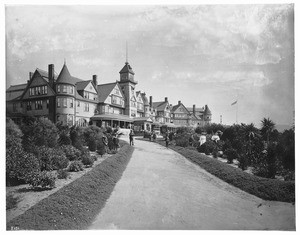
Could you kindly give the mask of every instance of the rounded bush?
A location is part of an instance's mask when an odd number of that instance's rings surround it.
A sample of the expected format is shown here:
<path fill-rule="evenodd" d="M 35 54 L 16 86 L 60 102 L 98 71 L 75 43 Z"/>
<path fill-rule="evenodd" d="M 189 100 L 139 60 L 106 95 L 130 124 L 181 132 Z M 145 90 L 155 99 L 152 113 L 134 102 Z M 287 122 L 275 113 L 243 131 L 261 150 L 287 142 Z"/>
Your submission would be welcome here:
<path fill-rule="evenodd" d="M 40 171 L 42 172 L 37 172 L 32 174 L 28 176 L 27 180 L 26 180 L 28 184 L 35 188 L 37 187 L 44 188 L 53 188 L 55 187 L 55 183 L 56 177 L 53 173 L 44 171 Z"/>
<path fill-rule="evenodd" d="M 14 181 L 17 180 L 21 181 L 25 181 L 26 178 L 28 174 L 31 174 L 40 170 L 40 166 L 38 158 L 34 155 L 30 153 L 26 153 L 22 148 L 18 147 L 6 151 L 6 173 L 7 183 L 9 184 Z"/>
<path fill-rule="evenodd" d="M 87 155 L 83 155 L 82 158 L 82 160 L 81 160 L 83 164 L 83 165 L 88 166 L 92 166 L 95 160 L 94 159 L 94 158 L 89 155 L 85 154 Z"/>
<path fill-rule="evenodd" d="M 81 153 L 80 150 L 79 150 L 73 146 L 69 145 L 64 145 L 59 148 L 64 152 L 66 156 L 69 160 L 69 161 L 80 160 Z"/>
<path fill-rule="evenodd" d="M 238 154 L 236 150 L 232 148 L 228 148 L 230 149 L 226 149 L 224 152 L 225 157 L 226 155 L 227 161 L 228 163 L 232 163 L 234 159 L 237 159 L 238 158 Z"/>
<path fill-rule="evenodd" d="M 72 162 L 71 163 L 68 168 L 69 171 L 71 172 L 75 172 L 82 171 L 84 168 L 83 163 L 80 161 L 76 160 Z"/>
<path fill-rule="evenodd" d="M 102 141 L 99 141 L 97 144 L 97 153 L 102 157 L 106 152 L 106 148 Z"/>
<path fill-rule="evenodd" d="M 70 174 L 67 169 L 59 169 L 57 172 L 57 178 L 60 179 L 67 179 Z"/>

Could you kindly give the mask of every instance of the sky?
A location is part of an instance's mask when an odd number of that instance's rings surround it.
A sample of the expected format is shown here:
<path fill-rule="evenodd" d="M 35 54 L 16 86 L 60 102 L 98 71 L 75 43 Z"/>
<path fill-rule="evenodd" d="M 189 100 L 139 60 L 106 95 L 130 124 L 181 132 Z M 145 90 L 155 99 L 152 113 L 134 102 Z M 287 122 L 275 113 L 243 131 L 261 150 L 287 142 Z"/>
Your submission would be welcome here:
<path fill-rule="evenodd" d="M 54 64 L 56 73 L 60 73 L 65 59 L 71 75 L 86 80 L 91 80 L 93 74 L 98 74 L 98 83 L 109 83 L 119 79 L 119 73 L 126 60 L 126 40 L 128 45 L 128 60 L 135 73 L 135 79 L 138 83 L 135 89 L 146 92 L 147 97 L 152 96 L 154 102 L 163 100 L 167 96 L 170 103 L 174 105 L 180 100 L 187 108 L 195 104 L 198 108 L 208 105 L 212 113 L 212 121 L 219 124 L 221 114 L 223 124 L 244 123 L 254 123 L 258 128 L 263 117 L 269 118 L 277 124 L 292 125 L 295 110 L 294 73 L 294 8 L 293 4 L 269 5 L 215 5 L 151 5 L 75 6 L 33 6 L 6 6 L 5 16 L 6 36 L 6 87 L 27 82 L 30 70 L 32 73 L 37 68 L 47 70 L 48 64 Z M 237 100 L 237 105 L 230 105 Z"/>

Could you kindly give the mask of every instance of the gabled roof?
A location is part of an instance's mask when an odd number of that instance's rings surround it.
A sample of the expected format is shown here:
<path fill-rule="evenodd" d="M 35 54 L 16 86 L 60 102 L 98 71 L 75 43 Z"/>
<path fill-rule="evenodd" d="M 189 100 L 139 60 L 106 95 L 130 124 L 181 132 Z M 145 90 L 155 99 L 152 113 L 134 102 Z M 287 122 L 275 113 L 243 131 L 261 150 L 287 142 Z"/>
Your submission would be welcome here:
<path fill-rule="evenodd" d="M 164 101 L 160 101 L 162 102 L 153 102 L 152 104 L 153 108 L 157 110 L 158 111 L 164 111 L 166 107 L 168 104 L 168 102 Z"/>
<path fill-rule="evenodd" d="M 86 81 L 80 81 L 76 83 L 76 86 L 77 90 L 83 90 L 87 87 L 86 86 L 92 81 L 90 80 Z"/>
<path fill-rule="evenodd" d="M 113 82 L 115 83 L 102 84 L 97 86 L 98 96 L 99 103 L 100 102 L 105 102 L 106 99 L 113 89 L 117 84 L 117 82 Z"/>
<path fill-rule="evenodd" d="M 134 75 L 135 74 L 132 69 L 132 68 L 128 62 L 126 62 L 124 66 L 119 73 L 121 74 L 122 73 L 128 73 L 128 72 Z"/>
<path fill-rule="evenodd" d="M 195 108 L 195 111 L 198 112 L 204 112 L 204 108 Z M 187 107 L 187 109 L 189 112 L 193 112 L 193 108 L 191 107 Z"/>
<path fill-rule="evenodd" d="M 23 84 L 15 85 L 11 85 L 6 91 L 7 92 L 20 91 L 25 89 L 27 85 L 27 83 Z"/>
<path fill-rule="evenodd" d="M 174 105 L 172 108 L 171 112 L 174 112 L 181 106 L 185 109 L 188 114 L 190 114 L 190 112 L 181 102 L 180 104 Z"/>

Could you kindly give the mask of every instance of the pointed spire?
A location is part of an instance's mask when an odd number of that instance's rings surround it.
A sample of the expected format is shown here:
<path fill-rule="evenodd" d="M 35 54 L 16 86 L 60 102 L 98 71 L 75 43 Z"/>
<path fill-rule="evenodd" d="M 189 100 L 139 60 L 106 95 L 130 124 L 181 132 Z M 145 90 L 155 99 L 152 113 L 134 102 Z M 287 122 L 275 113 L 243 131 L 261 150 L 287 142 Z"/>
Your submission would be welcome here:
<path fill-rule="evenodd" d="M 128 64 L 128 41 L 126 39 L 126 62 L 124 63 Z"/>
<path fill-rule="evenodd" d="M 59 74 L 57 79 L 57 83 L 66 83 L 73 84 L 74 82 L 67 67 L 66 63 L 64 63 L 63 67 Z"/>
<path fill-rule="evenodd" d="M 66 58 L 64 58 L 64 65 L 66 65 Z"/>

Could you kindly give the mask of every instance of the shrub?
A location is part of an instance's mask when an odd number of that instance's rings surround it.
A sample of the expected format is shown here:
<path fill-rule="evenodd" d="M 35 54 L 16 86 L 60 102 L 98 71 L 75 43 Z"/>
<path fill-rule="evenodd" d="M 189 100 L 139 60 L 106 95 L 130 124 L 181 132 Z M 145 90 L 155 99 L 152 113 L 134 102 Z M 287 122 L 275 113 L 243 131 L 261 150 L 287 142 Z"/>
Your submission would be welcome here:
<path fill-rule="evenodd" d="M 11 119 L 8 118 L 6 121 L 6 149 L 14 148 L 18 147 L 18 148 L 22 147 L 22 138 L 23 134 L 21 130 L 18 125 L 14 123 Z"/>
<path fill-rule="evenodd" d="M 83 164 L 81 161 L 76 160 L 72 162 L 71 163 L 68 168 L 69 171 L 71 172 L 75 172 L 82 171 L 84 169 Z"/>
<path fill-rule="evenodd" d="M 6 173 L 7 181 L 8 185 L 17 180 L 18 181 L 24 182 L 28 174 L 32 174 L 34 172 L 39 171 L 40 168 L 39 161 L 36 156 L 30 153 L 26 153 L 22 148 L 18 147 L 16 147 L 16 148 L 8 150 L 7 149 L 6 158 Z"/>
<path fill-rule="evenodd" d="M 50 172 L 42 171 L 29 175 L 29 177 L 27 179 L 28 184 L 35 188 L 39 187 L 42 188 L 54 188 L 55 186 L 55 182 L 56 178 L 54 174 Z"/>
<path fill-rule="evenodd" d="M 59 169 L 57 172 L 57 178 L 60 179 L 67 179 L 68 178 L 70 174 L 67 169 Z"/>
<path fill-rule="evenodd" d="M 102 143 L 104 142 L 100 141 L 97 143 L 97 153 L 102 157 L 106 152 L 106 146 Z"/>
<path fill-rule="evenodd" d="M 248 164 L 248 156 L 244 154 L 240 154 L 238 158 L 239 164 L 238 162 L 238 167 L 242 169 L 242 170 L 246 170 L 248 166 L 249 162 Z"/>
<path fill-rule="evenodd" d="M 67 134 L 63 133 L 61 133 L 59 137 L 59 138 L 58 142 L 60 146 L 65 145 L 71 145 L 72 143 L 71 139 L 70 138 Z"/>
<path fill-rule="evenodd" d="M 7 194 L 6 197 L 6 210 L 9 210 L 14 208 L 17 206 L 17 202 L 18 203 L 20 198 L 18 197 L 14 197 L 14 195 L 10 193 L 11 194 Z"/>
<path fill-rule="evenodd" d="M 69 161 L 64 152 L 60 149 L 49 148 L 44 146 L 40 147 L 37 146 L 33 152 L 38 157 L 40 165 L 40 168 L 43 172 L 44 170 L 48 171 L 60 169 L 65 168 L 68 166 Z"/>
<path fill-rule="evenodd" d="M 79 150 L 73 146 L 69 145 L 64 145 L 59 148 L 64 152 L 66 156 L 69 160 L 69 161 L 80 160 L 81 158 L 80 156 L 81 154 L 80 150 Z"/>
<path fill-rule="evenodd" d="M 228 163 L 232 163 L 233 161 L 233 159 L 237 159 L 238 155 L 237 151 L 235 149 L 231 148 L 230 149 L 226 149 L 224 152 L 225 157 L 226 155 L 227 161 Z"/>
<path fill-rule="evenodd" d="M 92 166 L 95 160 L 94 159 L 94 158 L 89 155 L 83 155 L 82 158 L 82 160 L 81 160 L 83 164 L 83 165 L 88 166 Z"/>
<path fill-rule="evenodd" d="M 83 129 L 77 126 L 72 126 L 70 129 L 70 138 L 72 142 L 72 145 L 78 149 L 81 150 L 83 148 L 84 144 Z"/>
<path fill-rule="evenodd" d="M 203 144 L 205 149 L 204 153 L 207 155 L 209 155 L 215 152 L 217 152 L 218 148 L 217 150 L 217 146 L 216 143 L 210 140 L 208 140 Z"/>
<path fill-rule="evenodd" d="M 254 165 L 253 173 L 258 176 L 269 178 L 275 178 L 276 172 L 277 172 L 276 161 L 276 144 L 270 144 L 268 147 L 267 151 L 261 153 L 259 160 L 256 165 Z"/>
<path fill-rule="evenodd" d="M 185 147 L 189 146 L 189 143 L 190 135 L 186 133 L 180 133 L 182 134 L 178 134 L 175 138 L 175 142 L 177 146 Z"/>
<path fill-rule="evenodd" d="M 58 133 L 58 129 L 49 119 L 42 117 L 40 118 L 39 118 L 30 125 L 22 125 L 24 130 L 26 130 L 22 132 L 24 133 L 23 146 L 28 144 L 32 144 L 38 146 L 54 147 L 57 145 L 58 137 L 59 139 Z"/>

